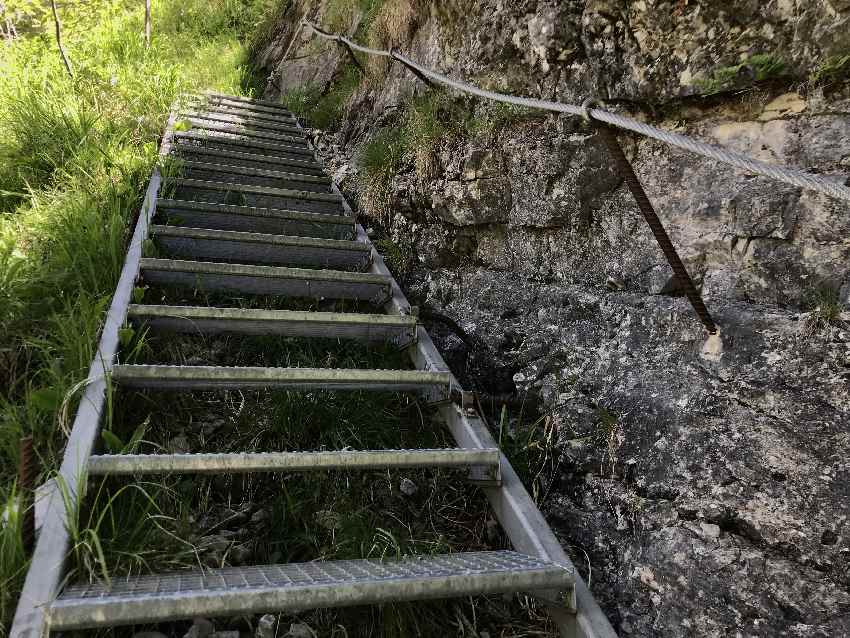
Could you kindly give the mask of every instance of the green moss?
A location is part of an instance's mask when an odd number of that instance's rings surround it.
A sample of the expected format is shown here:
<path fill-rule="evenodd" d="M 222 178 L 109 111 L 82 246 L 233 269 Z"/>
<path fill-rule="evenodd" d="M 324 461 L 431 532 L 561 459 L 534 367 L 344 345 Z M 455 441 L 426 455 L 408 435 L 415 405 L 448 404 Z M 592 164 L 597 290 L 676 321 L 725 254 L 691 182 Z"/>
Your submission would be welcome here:
<path fill-rule="evenodd" d="M 787 66 L 782 58 L 772 54 L 756 54 L 736 65 L 721 67 L 714 70 L 709 78 L 700 79 L 695 83 L 705 93 L 710 95 L 715 94 L 744 85 L 748 85 L 784 76 L 787 72 Z"/>

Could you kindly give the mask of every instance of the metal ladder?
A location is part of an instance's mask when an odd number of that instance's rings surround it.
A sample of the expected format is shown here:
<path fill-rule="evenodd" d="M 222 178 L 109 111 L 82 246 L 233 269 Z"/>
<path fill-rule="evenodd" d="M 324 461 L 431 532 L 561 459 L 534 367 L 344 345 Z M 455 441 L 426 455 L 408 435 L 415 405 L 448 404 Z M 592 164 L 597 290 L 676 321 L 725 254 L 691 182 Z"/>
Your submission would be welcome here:
<path fill-rule="evenodd" d="M 74 495 L 87 476 L 175 473 L 231 473 L 422 467 L 470 468 L 470 480 L 480 485 L 515 550 L 411 556 L 397 560 L 350 560 L 213 569 L 117 579 L 111 583 L 60 587 L 68 537 L 63 499 L 52 493 L 10 635 L 32 638 L 54 631 L 148 623 L 201 616 L 208 617 L 529 591 L 544 603 L 564 636 L 611 637 L 615 634 L 487 428 L 440 355 L 336 186 L 325 174 L 297 120 L 277 103 L 211 93 L 196 97 L 173 112 L 159 153 L 180 159 L 182 176 L 167 180 L 172 197 L 160 197 L 163 178 L 155 169 L 67 446 L 60 473 Z M 453 449 L 201 454 L 92 454 L 105 407 L 107 377 L 118 387 L 193 390 L 282 387 L 291 389 L 415 391 L 433 404 L 458 445 Z M 117 364 L 118 330 L 126 321 L 158 331 L 336 338 L 391 342 L 409 351 L 415 370 L 391 370 L 133 365 Z M 366 314 L 131 304 L 133 288 L 139 279 L 145 283 L 247 294 L 367 301 L 384 311 Z M 143 258 L 142 245 L 150 237 L 170 258 Z M 176 131 L 175 122 L 188 120 L 191 130 Z"/>

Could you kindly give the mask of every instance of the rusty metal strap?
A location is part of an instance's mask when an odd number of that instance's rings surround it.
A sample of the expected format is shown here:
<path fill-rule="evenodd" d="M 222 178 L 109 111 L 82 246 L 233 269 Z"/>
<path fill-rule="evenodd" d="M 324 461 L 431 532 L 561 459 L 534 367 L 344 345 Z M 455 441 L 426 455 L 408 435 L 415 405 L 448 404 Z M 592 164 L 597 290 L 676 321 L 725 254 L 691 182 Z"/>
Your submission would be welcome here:
<path fill-rule="evenodd" d="M 673 271 L 677 281 L 700 320 L 711 335 L 717 333 L 717 327 L 671 241 L 634 170 L 624 153 L 613 128 L 595 119 L 589 114 L 588 119 L 608 148 L 616 168 L 625 181 L 656 240 Z"/>

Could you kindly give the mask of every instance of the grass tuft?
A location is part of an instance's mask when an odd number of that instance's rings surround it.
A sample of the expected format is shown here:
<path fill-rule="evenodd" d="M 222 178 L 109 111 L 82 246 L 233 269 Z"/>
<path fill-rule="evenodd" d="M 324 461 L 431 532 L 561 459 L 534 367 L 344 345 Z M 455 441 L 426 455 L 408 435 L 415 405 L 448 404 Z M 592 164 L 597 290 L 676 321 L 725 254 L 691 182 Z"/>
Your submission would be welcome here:
<path fill-rule="evenodd" d="M 850 53 L 847 54 L 831 56 L 823 60 L 813 72 L 810 77 L 811 84 L 818 86 L 825 86 L 827 87 L 843 83 L 850 80 Z"/>
<path fill-rule="evenodd" d="M 358 158 L 360 170 L 358 174 L 361 205 L 368 214 L 386 220 L 391 213 L 393 195 L 392 180 L 404 164 L 407 156 L 408 142 L 404 128 L 394 127 L 380 131 L 360 149 Z"/>
<path fill-rule="evenodd" d="M 833 326 L 842 326 L 841 316 L 843 308 L 838 289 L 834 286 L 824 282 L 813 287 L 804 294 L 803 305 L 809 312 L 806 328 L 811 334 Z"/>

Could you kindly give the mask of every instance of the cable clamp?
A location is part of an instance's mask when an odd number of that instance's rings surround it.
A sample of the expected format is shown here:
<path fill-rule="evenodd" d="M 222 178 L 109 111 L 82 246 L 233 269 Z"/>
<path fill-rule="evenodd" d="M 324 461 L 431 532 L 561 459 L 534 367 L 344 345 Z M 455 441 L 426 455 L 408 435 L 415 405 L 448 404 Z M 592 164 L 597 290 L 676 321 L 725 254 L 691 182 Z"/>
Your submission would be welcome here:
<path fill-rule="evenodd" d="M 583 101 L 581 105 L 583 118 L 588 122 L 594 121 L 589 111 L 593 108 L 598 108 L 603 106 L 602 102 L 597 99 L 592 97 L 588 97 Z"/>

